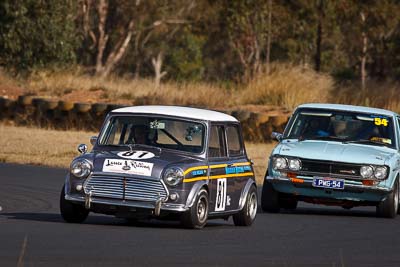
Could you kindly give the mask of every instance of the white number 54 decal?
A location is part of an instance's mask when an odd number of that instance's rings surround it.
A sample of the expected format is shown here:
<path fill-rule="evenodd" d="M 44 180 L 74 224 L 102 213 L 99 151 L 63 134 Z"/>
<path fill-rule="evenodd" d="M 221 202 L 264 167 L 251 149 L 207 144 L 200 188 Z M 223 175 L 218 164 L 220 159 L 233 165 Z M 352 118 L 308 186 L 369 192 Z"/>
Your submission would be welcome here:
<path fill-rule="evenodd" d="M 226 200 L 226 190 L 227 182 L 226 178 L 222 178 L 224 179 L 218 179 L 217 182 L 217 189 L 216 200 L 215 211 L 223 211 L 225 210 Z"/>

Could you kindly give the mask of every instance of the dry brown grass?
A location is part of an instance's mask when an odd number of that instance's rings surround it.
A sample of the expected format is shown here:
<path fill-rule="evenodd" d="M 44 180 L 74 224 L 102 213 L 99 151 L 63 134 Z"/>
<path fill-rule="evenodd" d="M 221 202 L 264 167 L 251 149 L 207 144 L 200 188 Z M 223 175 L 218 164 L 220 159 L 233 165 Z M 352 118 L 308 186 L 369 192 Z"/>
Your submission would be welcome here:
<path fill-rule="evenodd" d="M 246 150 L 249 157 L 254 163 L 254 166 L 257 184 L 262 184 L 263 182 L 264 176 L 266 172 L 267 164 L 269 157 L 270 154 L 275 145 L 275 143 L 266 144 L 264 143 L 246 143 Z"/>
<path fill-rule="evenodd" d="M 155 87 L 153 81 L 148 79 L 134 79 L 123 77 L 112 76 L 105 78 L 95 77 L 83 74 L 79 69 L 74 72 L 69 71 L 59 72 L 42 71 L 31 75 L 26 82 L 30 92 L 38 95 L 53 96 L 61 97 L 77 91 L 86 93 L 86 96 L 80 101 L 85 102 L 89 98 L 96 95 L 103 102 L 109 102 L 127 104 L 161 104 L 212 107 L 216 107 L 221 105 L 221 99 L 228 99 L 229 92 L 222 88 L 212 84 L 204 83 L 182 83 L 168 82 L 164 83 L 158 88 Z"/>
<path fill-rule="evenodd" d="M 356 85 L 349 85 L 341 87 L 338 87 L 336 95 L 331 95 L 330 102 L 337 103 L 346 104 L 367 106 L 372 107 L 382 108 L 394 111 L 400 113 L 400 84 L 397 82 L 384 82 L 368 81 L 366 89 L 364 91 L 360 89 L 360 87 Z"/>
<path fill-rule="evenodd" d="M 136 105 L 147 104 L 158 104 L 195 106 L 212 108 L 227 107 L 250 104 L 267 104 L 292 109 L 300 103 L 309 102 L 328 102 L 328 96 L 334 85 L 333 79 L 328 75 L 318 73 L 308 68 L 283 64 L 273 64 L 269 75 L 259 75 L 247 84 L 240 84 L 232 89 L 227 89 L 212 83 L 196 82 L 181 83 L 173 82 L 163 82 L 159 89 L 155 87 L 152 79 L 133 79 L 129 77 L 112 76 L 103 78 L 88 75 L 78 68 L 73 71 L 39 71 L 32 74 L 24 82 L 27 92 L 44 97 L 56 97 L 68 100 L 79 100 L 83 102 L 107 102 Z"/>
<path fill-rule="evenodd" d="M 314 102 L 327 102 L 330 93 L 334 87 L 334 80 L 329 75 L 318 73 L 309 68 L 282 64 L 272 65 L 270 75 L 262 74 L 254 79 L 242 90 L 237 98 L 241 101 L 250 104 L 265 104 L 279 106 L 291 110 L 300 104 Z"/>
<path fill-rule="evenodd" d="M 0 148 L 0 162 L 41 165 L 55 167 L 68 168 L 72 159 L 79 154 L 76 149 L 77 145 L 81 143 L 85 143 L 89 145 L 89 138 L 97 133 L 90 132 L 70 131 L 67 132 L 63 131 L 49 130 L 33 128 L 8 126 L 0 124 Z M 262 183 L 263 177 L 264 176 L 268 157 L 273 147 L 273 144 L 254 144 L 248 143 L 246 146 L 249 157 L 254 161 L 255 165 L 256 178 L 258 183 Z"/>
<path fill-rule="evenodd" d="M 2 137 L 0 140 L 0 161 L 5 162 L 27 164 L 42 165 L 56 167 L 68 167 L 72 159 L 79 154 L 76 149 L 77 145 L 81 143 L 89 144 L 89 137 L 96 133 L 72 131 L 68 131 L 70 132 L 51 130 L 22 127 L 6 126 L 0 124 L 0 136 Z"/>

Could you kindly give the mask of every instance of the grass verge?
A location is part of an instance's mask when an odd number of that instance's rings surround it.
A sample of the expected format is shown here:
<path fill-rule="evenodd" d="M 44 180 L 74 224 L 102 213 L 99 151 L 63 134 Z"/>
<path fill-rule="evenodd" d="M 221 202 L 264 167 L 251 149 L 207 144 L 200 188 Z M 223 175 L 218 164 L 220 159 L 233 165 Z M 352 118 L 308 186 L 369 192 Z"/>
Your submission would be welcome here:
<path fill-rule="evenodd" d="M 56 167 L 68 168 L 72 159 L 79 154 L 76 149 L 77 145 L 81 143 L 87 143 L 90 150 L 89 137 L 98 134 L 93 132 L 71 131 L 59 131 L 48 129 L 47 130 L 34 128 L 8 126 L 0 124 L 0 154 L 0 162 L 7 163 L 29 164 Z M 246 147 L 249 157 L 253 160 L 258 184 L 261 184 L 265 173 L 268 158 L 274 144 L 263 144 L 247 143 Z"/>

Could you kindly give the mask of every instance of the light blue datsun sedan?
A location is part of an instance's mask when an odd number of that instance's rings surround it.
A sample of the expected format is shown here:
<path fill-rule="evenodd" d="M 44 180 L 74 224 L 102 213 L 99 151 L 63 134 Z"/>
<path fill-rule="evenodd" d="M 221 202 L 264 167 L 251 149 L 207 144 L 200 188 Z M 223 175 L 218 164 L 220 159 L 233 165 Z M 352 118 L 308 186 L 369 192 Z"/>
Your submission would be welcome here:
<path fill-rule="evenodd" d="M 298 201 L 303 201 L 316 204 L 337 205 L 347 209 L 357 206 L 376 206 L 377 215 L 381 217 L 394 218 L 399 211 L 400 131 L 400 116 L 393 112 L 381 109 L 346 105 L 328 104 L 305 104 L 299 106 L 294 112 L 289 121 L 283 134 L 272 133 L 279 142 L 271 154 L 263 186 L 261 203 L 263 211 L 272 212 L 277 212 L 281 209 L 296 209 Z"/>

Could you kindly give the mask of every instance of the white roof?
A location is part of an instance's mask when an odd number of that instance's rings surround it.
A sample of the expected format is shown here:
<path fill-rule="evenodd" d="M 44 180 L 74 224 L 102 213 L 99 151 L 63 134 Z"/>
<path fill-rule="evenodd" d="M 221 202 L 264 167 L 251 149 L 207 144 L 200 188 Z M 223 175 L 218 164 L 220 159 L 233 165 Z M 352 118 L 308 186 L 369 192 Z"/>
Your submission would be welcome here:
<path fill-rule="evenodd" d="M 394 112 L 388 110 L 376 108 L 367 107 L 363 106 L 345 105 L 339 104 L 332 104 L 314 103 L 311 103 L 307 104 L 303 104 L 297 107 L 300 108 L 312 108 L 327 109 L 336 110 L 351 111 L 355 112 L 368 113 L 379 114 L 389 116 L 394 116 L 398 115 Z"/>
<path fill-rule="evenodd" d="M 165 115 L 186 118 L 202 120 L 211 121 L 224 121 L 237 122 L 238 120 L 232 116 L 219 112 L 210 110 L 194 108 L 177 106 L 170 106 L 150 105 L 145 106 L 136 106 L 120 108 L 112 111 L 114 113 L 133 113 L 148 114 Z"/>

